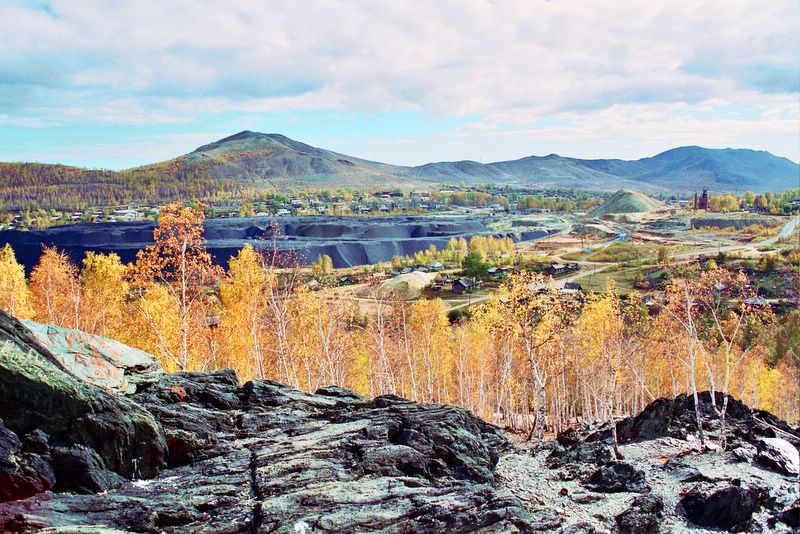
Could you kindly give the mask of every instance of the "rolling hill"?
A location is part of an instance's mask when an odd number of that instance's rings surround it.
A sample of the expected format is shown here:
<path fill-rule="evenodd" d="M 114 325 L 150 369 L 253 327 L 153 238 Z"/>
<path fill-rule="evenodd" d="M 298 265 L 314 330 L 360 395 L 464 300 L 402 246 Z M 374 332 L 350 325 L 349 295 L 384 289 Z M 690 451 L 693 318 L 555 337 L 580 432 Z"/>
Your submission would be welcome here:
<path fill-rule="evenodd" d="M 705 187 L 714 192 L 777 191 L 800 187 L 800 166 L 785 158 L 775 156 L 768 152 L 745 149 L 710 149 L 694 146 L 671 149 L 652 157 L 635 160 L 605 159 L 587 160 L 562 157 L 554 154 L 546 157 L 531 156 L 517 160 L 489 164 L 523 180 L 551 181 L 557 184 L 570 184 L 577 188 L 588 188 L 585 184 L 589 183 L 600 189 L 634 188 L 645 190 L 667 190 L 690 191 Z"/>
<path fill-rule="evenodd" d="M 498 184 L 540 189 L 577 189 L 603 191 L 634 189 L 647 192 L 670 191 L 695 191 L 707 187 L 711 192 L 778 191 L 800 187 L 800 166 L 792 161 L 761 151 L 742 149 L 710 149 L 693 146 L 676 148 L 651 157 L 632 161 L 616 159 L 578 159 L 551 154 L 485 164 L 474 161 L 436 162 L 414 167 L 396 166 L 346 155 L 305 144 L 282 135 L 243 131 L 169 160 L 122 171 L 84 169 L 59 165 L 31 163 L 0 163 L 0 210 L 39 205 L 50 207 L 117 204 L 138 201 L 152 202 L 190 198 L 209 198 L 219 191 L 230 197 L 252 188 L 279 190 L 347 187 L 358 188 L 427 188 L 434 184 L 492 182 Z"/>

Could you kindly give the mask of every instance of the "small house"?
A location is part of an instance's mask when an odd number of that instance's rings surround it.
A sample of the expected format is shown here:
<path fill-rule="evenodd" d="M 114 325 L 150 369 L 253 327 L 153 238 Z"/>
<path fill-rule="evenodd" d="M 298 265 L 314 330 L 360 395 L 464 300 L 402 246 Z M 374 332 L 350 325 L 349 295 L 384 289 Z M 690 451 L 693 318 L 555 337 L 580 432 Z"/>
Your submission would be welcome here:
<path fill-rule="evenodd" d="M 475 286 L 475 280 L 470 278 L 460 278 L 453 281 L 452 286 L 452 293 L 458 294 L 473 293 Z"/>
<path fill-rule="evenodd" d="M 573 282 L 566 282 L 562 291 L 562 293 L 568 293 L 573 294 L 582 291 L 582 287 L 579 283 Z"/>
<path fill-rule="evenodd" d="M 496 267 L 490 267 L 487 272 L 490 277 L 494 280 L 500 280 L 504 279 L 507 275 L 508 271 L 502 268 Z"/>
<path fill-rule="evenodd" d="M 431 263 L 427 266 L 429 271 L 434 272 L 439 272 L 443 270 L 444 270 L 444 265 L 440 262 L 436 261 Z"/>

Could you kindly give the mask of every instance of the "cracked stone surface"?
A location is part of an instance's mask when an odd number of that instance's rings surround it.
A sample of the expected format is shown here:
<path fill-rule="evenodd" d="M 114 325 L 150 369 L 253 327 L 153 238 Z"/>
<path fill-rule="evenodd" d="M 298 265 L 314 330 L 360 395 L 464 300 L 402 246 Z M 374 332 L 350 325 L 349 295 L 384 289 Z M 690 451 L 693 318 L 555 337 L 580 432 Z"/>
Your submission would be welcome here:
<path fill-rule="evenodd" d="M 43 493 L 24 500 L 0 505 L 0 530 L 32 531 L 53 526 L 103 528 L 141 532 L 275 532 L 294 532 L 298 525 L 311 531 L 340 531 L 435 532 L 443 529 L 511 531 L 529 531 L 528 517 L 516 498 L 499 493 L 492 485 L 494 467 L 501 451 L 512 448 L 498 430 L 460 409 L 447 406 L 419 405 L 388 396 L 369 401 L 344 391 L 312 396 L 273 382 L 253 382 L 240 389 L 231 371 L 166 375 L 160 382 L 133 395 L 131 399 L 152 412 L 163 426 L 172 459 L 174 449 L 178 465 L 151 479 L 130 481 L 100 495 Z M 204 419 L 197 411 L 208 411 Z"/>
<path fill-rule="evenodd" d="M 369 400 L 341 388 L 328 386 L 311 395 L 274 382 L 258 381 L 240 386 L 233 371 L 163 374 L 155 381 L 140 382 L 132 395 L 113 393 L 79 377 L 51 352 L 45 340 L 32 335 L 20 322 L 0 316 L 0 341 L 4 355 L 0 362 L 0 501 L 0 532 L 30 532 L 53 528 L 59 530 L 145 532 L 334 532 L 363 531 L 402 532 L 479 531 L 531 531 L 530 519 L 519 500 L 494 488 L 494 470 L 501 454 L 514 448 L 499 430 L 457 407 L 415 404 L 390 395 Z"/>

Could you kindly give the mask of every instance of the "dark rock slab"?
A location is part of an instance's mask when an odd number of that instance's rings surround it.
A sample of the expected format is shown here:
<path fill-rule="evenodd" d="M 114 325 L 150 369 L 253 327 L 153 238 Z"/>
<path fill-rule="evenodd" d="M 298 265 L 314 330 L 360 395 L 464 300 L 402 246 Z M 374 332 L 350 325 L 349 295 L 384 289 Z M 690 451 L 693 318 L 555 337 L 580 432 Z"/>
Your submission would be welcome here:
<path fill-rule="evenodd" d="M 780 521 L 791 527 L 796 529 L 800 529 L 800 505 L 795 505 L 784 510 L 780 513 L 779 517 Z"/>
<path fill-rule="evenodd" d="M 730 486 L 708 494 L 695 487 L 680 500 L 680 504 L 684 510 L 688 519 L 694 524 L 702 527 L 741 531 L 748 529 L 753 514 L 759 506 L 758 493 L 753 489 L 736 486 Z"/>
<path fill-rule="evenodd" d="M 53 489 L 57 491 L 73 491 L 79 493 L 99 493 L 117 487 L 123 483 L 124 479 L 115 473 L 104 468 L 102 460 L 94 450 L 81 446 L 73 446 L 71 447 L 57 447 L 52 449 L 51 456 L 56 479 L 56 483 Z"/>
<path fill-rule="evenodd" d="M 49 462 L 44 458 L 34 453 L 23 452 L 21 442 L 15 433 L 5 427 L 0 419 L 0 502 L 4 501 L 22 499 L 48 490 L 55 485 L 55 476 Z"/>
<path fill-rule="evenodd" d="M 636 468 L 632 465 L 624 462 L 612 462 L 598 468 L 587 480 L 585 485 L 594 491 L 611 493 L 618 492 L 635 492 L 642 493 L 649 492 L 651 488 L 647 485 L 644 471 Z"/>
<path fill-rule="evenodd" d="M 616 517 L 616 523 L 620 534 L 653 534 L 659 531 L 659 524 L 663 516 L 664 504 L 660 496 L 653 495 L 642 495 L 633 500 L 630 507 Z"/>

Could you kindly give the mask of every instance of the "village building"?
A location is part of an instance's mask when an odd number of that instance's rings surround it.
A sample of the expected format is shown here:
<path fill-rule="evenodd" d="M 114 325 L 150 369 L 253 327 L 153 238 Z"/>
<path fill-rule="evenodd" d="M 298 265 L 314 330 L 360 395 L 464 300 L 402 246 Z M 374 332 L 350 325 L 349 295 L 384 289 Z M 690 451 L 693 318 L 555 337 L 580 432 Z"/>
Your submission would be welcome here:
<path fill-rule="evenodd" d="M 471 293 L 474 291 L 476 283 L 474 279 L 468 278 L 460 278 L 453 281 L 452 286 L 452 292 L 456 294 L 460 294 Z"/>

